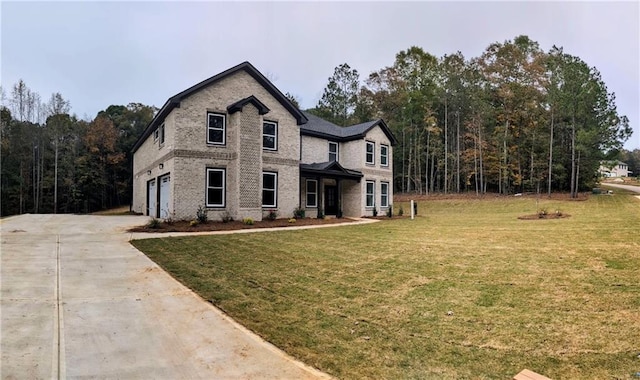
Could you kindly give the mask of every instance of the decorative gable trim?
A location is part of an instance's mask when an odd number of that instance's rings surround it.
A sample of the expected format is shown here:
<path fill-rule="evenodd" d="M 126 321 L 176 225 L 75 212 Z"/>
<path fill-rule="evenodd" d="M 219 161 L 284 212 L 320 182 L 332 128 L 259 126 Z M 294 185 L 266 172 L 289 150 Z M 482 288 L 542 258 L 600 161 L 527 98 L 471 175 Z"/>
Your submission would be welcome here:
<path fill-rule="evenodd" d="M 233 114 L 243 109 L 245 105 L 249 104 L 249 103 L 253 105 L 257 108 L 260 115 L 264 115 L 271 110 L 258 99 L 253 95 L 248 97 L 240 100 L 228 106 L 227 110 L 229 114 Z"/>
<path fill-rule="evenodd" d="M 363 137 L 370 130 L 376 126 L 379 126 L 383 132 L 387 137 L 389 139 L 392 146 L 395 146 L 398 142 L 397 140 L 386 123 L 381 119 L 376 120 L 378 121 L 373 122 L 373 124 L 364 132 L 363 133 Z"/>

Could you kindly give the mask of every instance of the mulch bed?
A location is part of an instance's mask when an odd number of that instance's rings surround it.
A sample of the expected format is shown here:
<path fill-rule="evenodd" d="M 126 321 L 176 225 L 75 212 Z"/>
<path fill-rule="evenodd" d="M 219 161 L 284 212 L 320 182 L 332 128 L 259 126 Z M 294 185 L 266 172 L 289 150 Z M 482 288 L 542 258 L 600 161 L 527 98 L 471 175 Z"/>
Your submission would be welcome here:
<path fill-rule="evenodd" d="M 545 220 L 558 219 L 567 218 L 571 216 L 571 215 L 564 213 L 550 213 L 546 214 L 535 214 L 522 216 L 518 217 L 518 219 L 523 220 Z"/>
<path fill-rule="evenodd" d="M 175 232 L 192 232 L 215 231 L 228 231 L 244 229 L 283 227 L 335 224 L 353 222 L 353 219 L 347 218 L 330 218 L 326 219 L 308 218 L 297 219 L 295 223 L 289 223 L 289 219 L 283 219 L 256 221 L 253 225 L 245 225 L 242 221 L 218 222 L 211 221 L 204 223 L 200 223 L 194 226 L 190 225 L 190 221 L 174 221 L 170 223 L 161 222 L 157 228 L 151 228 L 147 226 L 142 226 L 134 227 L 128 230 L 130 232 L 147 232 L 152 233 Z"/>

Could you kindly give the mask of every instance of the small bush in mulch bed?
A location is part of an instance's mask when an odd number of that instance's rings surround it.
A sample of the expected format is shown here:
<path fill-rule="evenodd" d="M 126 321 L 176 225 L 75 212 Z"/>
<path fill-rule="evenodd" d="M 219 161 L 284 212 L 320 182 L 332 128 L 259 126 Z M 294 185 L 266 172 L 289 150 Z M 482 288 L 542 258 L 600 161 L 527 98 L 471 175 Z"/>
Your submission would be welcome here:
<path fill-rule="evenodd" d="M 128 230 L 130 232 L 148 232 L 152 233 L 173 232 L 192 232 L 215 231 L 227 231 L 243 229 L 260 228 L 286 227 L 299 226 L 316 225 L 335 224 L 352 222 L 354 220 L 347 218 L 334 218 L 326 219 L 308 218 L 296 219 L 294 224 L 288 218 L 283 219 L 254 221 L 252 225 L 244 224 L 243 221 L 237 221 L 217 222 L 209 221 L 205 223 L 199 223 L 192 225 L 191 221 L 173 221 L 170 225 L 164 222 L 160 222 L 152 228 L 149 225 L 134 227 Z"/>

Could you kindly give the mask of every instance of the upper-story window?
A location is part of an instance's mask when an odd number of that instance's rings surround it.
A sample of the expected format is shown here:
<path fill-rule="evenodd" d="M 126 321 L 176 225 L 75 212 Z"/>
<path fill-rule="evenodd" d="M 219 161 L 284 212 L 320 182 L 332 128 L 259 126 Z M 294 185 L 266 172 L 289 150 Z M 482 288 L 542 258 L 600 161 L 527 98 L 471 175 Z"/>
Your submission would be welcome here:
<path fill-rule="evenodd" d="M 223 145 L 226 143 L 225 134 L 226 120 L 225 115 L 221 114 L 213 113 L 209 112 L 207 115 L 207 144 Z"/>
<path fill-rule="evenodd" d="M 373 165 L 375 164 L 375 143 L 370 141 L 366 141 L 366 164 Z"/>
<path fill-rule="evenodd" d="M 380 159 L 380 165 L 385 167 L 388 166 L 389 166 L 388 157 L 389 148 L 388 145 L 381 144 Z"/>
<path fill-rule="evenodd" d="M 154 143 L 158 141 L 159 137 L 159 128 L 156 128 L 154 131 L 153 136 L 154 134 Z"/>
<path fill-rule="evenodd" d="M 339 154 L 338 149 L 338 143 L 334 142 L 329 142 L 329 155 L 328 157 L 330 162 L 337 162 L 338 160 Z"/>
<path fill-rule="evenodd" d="M 158 128 L 159 132 L 159 145 L 161 146 L 164 144 L 165 140 L 165 125 L 164 123 Z"/>
<path fill-rule="evenodd" d="M 278 126 L 276 122 L 264 121 L 263 124 L 263 149 L 268 150 L 277 150 L 277 134 Z"/>

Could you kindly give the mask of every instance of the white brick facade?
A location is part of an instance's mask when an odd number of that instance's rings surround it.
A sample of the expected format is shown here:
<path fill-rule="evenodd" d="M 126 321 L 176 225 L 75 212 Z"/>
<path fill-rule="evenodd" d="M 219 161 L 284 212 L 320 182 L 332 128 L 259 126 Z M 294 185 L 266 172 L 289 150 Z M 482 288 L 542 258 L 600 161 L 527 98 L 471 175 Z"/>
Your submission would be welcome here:
<path fill-rule="evenodd" d="M 153 215 L 158 210 L 148 210 L 150 202 L 147 187 L 148 181 L 169 175 L 171 179 L 165 208 L 168 216 L 177 219 L 195 219 L 199 207 L 205 207 L 210 220 L 220 220 L 227 214 L 237 220 L 247 217 L 260 221 L 271 210 L 275 210 L 281 218 L 291 217 L 298 206 L 305 207 L 306 193 L 305 179 L 301 177 L 300 163 L 328 162 L 328 139 L 301 135 L 300 124 L 306 121 L 302 113 L 290 104 L 256 69 L 246 63 L 231 69 L 169 99 L 134 148 L 134 178 L 133 211 Z M 389 144 L 389 167 L 379 167 L 379 157 L 374 167 L 364 166 L 364 139 L 339 142 L 339 161 L 345 168 L 362 172 L 362 180 L 323 178 L 319 181 L 318 202 L 324 204 L 323 186 L 337 186 L 341 208 L 346 216 L 371 215 L 371 209 L 365 207 L 365 180 L 388 181 L 392 200 L 391 140 L 378 125 L 367 132 L 366 138 L 375 142 L 379 156 L 379 144 Z M 224 205 L 220 207 L 207 207 L 207 169 L 224 169 Z M 207 144 L 208 112 L 225 115 L 224 144 Z M 277 173 L 276 207 L 262 207 L 263 172 Z M 263 121 L 273 122 L 277 127 L 277 142 L 275 150 L 263 149 Z M 154 137 L 154 131 L 164 125 L 164 144 Z M 308 209 L 307 216 L 317 216 L 317 207 Z M 160 199 L 159 190 L 152 196 Z"/>
<path fill-rule="evenodd" d="M 328 145 L 328 140 L 316 137 L 308 136 L 302 136 L 301 139 L 302 150 L 301 159 L 301 163 L 316 163 L 328 161 L 329 150 Z"/>
<path fill-rule="evenodd" d="M 358 182 L 354 180 L 340 180 L 339 190 L 341 210 L 345 216 L 372 216 L 374 207 L 366 207 L 366 181 L 373 181 L 375 185 L 375 207 L 379 215 L 386 214 L 388 207 L 381 207 L 381 183 L 388 183 L 388 204 L 392 206 L 393 189 L 392 142 L 378 125 L 369 130 L 363 138 L 355 140 L 338 143 L 339 163 L 346 168 L 356 169 L 362 172 L 363 178 Z M 328 140 L 310 136 L 302 136 L 302 163 L 313 163 L 326 161 L 329 153 L 329 147 Z M 302 177 L 300 198 L 302 207 L 306 208 L 306 214 L 313 217 L 317 215 L 318 209 L 325 203 L 320 200 L 318 207 L 306 207 L 306 179 L 318 179 L 315 177 Z M 366 141 L 373 142 L 374 146 L 375 165 L 365 165 Z M 381 165 L 381 145 L 387 146 L 387 166 Z M 319 181 L 318 193 L 322 196 L 325 183 L 331 185 L 336 184 L 330 180 L 325 179 Z"/>

